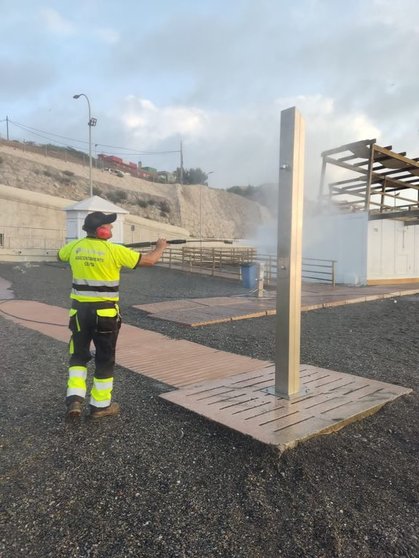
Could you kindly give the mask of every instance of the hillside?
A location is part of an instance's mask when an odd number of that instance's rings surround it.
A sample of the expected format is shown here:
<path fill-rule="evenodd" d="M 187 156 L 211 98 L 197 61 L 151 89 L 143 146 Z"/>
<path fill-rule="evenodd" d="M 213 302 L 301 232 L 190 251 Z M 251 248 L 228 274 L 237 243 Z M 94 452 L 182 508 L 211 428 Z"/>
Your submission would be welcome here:
<path fill-rule="evenodd" d="M 268 209 L 273 218 L 277 215 L 279 186 L 273 183 L 267 183 L 256 187 L 254 186 L 234 186 L 227 189 L 227 192 L 234 193 L 254 202 L 255 202 Z M 318 210 L 318 205 L 316 200 L 312 200 L 305 197 L 304 200 L 304 212 L 305 216 L 315 214 Z"/>
<path fill-rule="evenodd" d="M 186 186 L 154 183 L 130 176 L 119 177 L 94 168 L 92 173 L 94 194 L 113 202 L 127 210 L 132 214 L 186 228 L 196 237 L 244 238 L 252 235 L 259 226 L 269 219 L 269 210 L 258 203 L 235 194 L 201 185 Z M 79 201 L 89 196 L 89 166 L 63 160 L 54 157 L 23 151 L 24 144 L 16 143 L 15 148 L 0 142 L 0 183 L 5 185 Z"/>

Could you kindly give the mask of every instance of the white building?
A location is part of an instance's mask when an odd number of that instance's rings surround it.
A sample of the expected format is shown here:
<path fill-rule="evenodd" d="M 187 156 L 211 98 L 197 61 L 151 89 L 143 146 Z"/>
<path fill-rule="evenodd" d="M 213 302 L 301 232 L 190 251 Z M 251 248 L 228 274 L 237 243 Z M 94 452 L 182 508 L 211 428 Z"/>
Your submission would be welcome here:
<path fill-rule="evenodd" d="M 336 260 L 336 282 L 357 285 L 419 281 L 419 161 L 407 158 L 405 153 L 394 153 L 391 148 L 378 146 L 374 140 L 366 140 L 345 145 L 322 153 L 323 160 L 319 199 L 319 210 L 317 214 L 304 217 L 303 256 Z M 326 175 L 327 170 L 333 181 L 328 182 L 328 192 L 325 193 Z"/>

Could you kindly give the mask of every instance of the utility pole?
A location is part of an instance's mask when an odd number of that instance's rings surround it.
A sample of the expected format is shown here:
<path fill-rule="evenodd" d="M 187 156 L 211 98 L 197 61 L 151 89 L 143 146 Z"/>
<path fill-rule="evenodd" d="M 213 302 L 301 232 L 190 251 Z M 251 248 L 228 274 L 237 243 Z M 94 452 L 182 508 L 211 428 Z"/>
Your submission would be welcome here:
<path fill-rule="evenodd" d="M 183 155 L 182 140 L 180 140 L 180 184 L 183 185 Z"/>
<path fill-rule="evenodd" d="M 6 127 L 7 137 L 7 141 L 9 141 L 9 120 L 7 115 L 6 118 Z"/>

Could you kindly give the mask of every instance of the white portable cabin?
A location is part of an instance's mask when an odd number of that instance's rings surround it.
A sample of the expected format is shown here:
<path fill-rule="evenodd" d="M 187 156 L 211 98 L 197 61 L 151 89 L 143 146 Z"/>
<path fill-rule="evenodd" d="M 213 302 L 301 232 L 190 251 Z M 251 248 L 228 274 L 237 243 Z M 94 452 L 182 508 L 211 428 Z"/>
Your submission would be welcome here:
<path fill-rule="evenodd" d="M 374 220 L 369 220 L 368 211 L 350 214 L 335 213 L 306 217 L 304 224 L 304 233 L 303 250 L 304 256 L 336 260 L 336 282 L 349 285 L 364 285 L 369 284 L 415 282 L 419 280 L 419 225 L 413 225 L 407 226 L 404 222 L 392 219 Z"/>
<path fill-rule="evenodd" d="M 66 242 L 77 239 L 82 238 L 86 236 L 86 232 L 82 229 L 86 216 L 90 213 L 98 211 L 108 214 L 113 213 L 117 213 L 117 220 L 113 223 L 112 240 L 113 243 L 124 244 L 124 223 L 125 215 L 130 212 L 98 196 L 93 196 L 65 208 L 66 216 Z"/>

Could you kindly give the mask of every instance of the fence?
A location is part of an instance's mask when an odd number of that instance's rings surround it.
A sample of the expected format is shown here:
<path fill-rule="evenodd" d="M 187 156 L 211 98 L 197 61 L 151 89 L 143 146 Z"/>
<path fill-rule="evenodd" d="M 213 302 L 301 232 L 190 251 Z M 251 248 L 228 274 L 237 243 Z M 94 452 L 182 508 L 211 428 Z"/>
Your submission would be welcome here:
<path fill-rule="evenodd" d="M 230 248 L 184 247 L 182 248 L 169 248 L 165 251 L 160 264 L 171 268 L 194 272 L 199 272 L 214 276 L 222 276 L 237 279 L 241 279 L 241 265 L 245 263 L 264 263 L 264 287 L 273 287 L 276 283 L 278 261 L 276 256 L 262 254 L 258 254 L 255 248 Z M 310 258 L 302 258 L 302 279 L 335 285 L 335 268 L 336 264 L 335 260 L 330 260 Z"/>
<path fill-rule="evenodd" d="M 262 263 L 264 267 L 264 287 L 273 287 L 276 283 L 278 259 L 273 255 L 258 254 L 255 248 L 240 248 L 214 247 L 210 248 L 204 246 L 198 247 L 167 248 L 159 264 L 170 268 L 193 272 L 200 272 L 207 275 L 220 276 L 237 280 L 241 279 L 241 265 L 248 263 Z M 0 230 L 0 248 L 7 249 L 13 249 L 58 250 L 65 242 L 65 230 L 44 228 L 3 226 Z M 328 283 L 335 287 L 335 260 L 330 260 L 307 258 L 302 259 L 302 278 L 306 280 Z"/>
<path fill-rule="evenodd" d="M 66 162 L 70 162 L 80 164 L 87 166 L 89 165 L 89 158 L 87 154 L 68 147 L 61 147 L 50 144 L 38 145 L 31 142 L 10 141 L 3 139 L 0 140 L 0 145 L 4 145 L 24 152 L 56 158 Z M 92 157 L 92 163 L 94 167 L 98 167 L 97 159 Z"/>
<path fill-rule="evenodd" d="M 335 287 L 336 281 L 336 261 L 316 258 L 302 258 L 302 278 L 311 281 L 316 281 L 322 283 L 328 283 Z M 265 286 L 272 286 L 276 284 L 278 260 L 276 256 L 260 254 L 258 254 L 255 263 L 264 263 L 264 280 Z M 286 265 L 286 261 L 279 260 L 279 265 Z"/>

